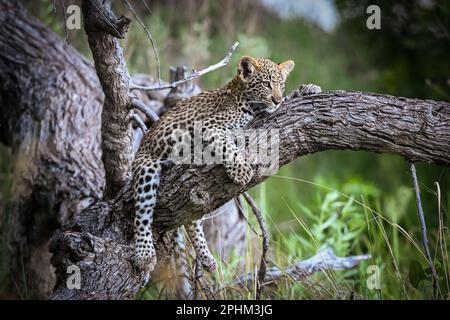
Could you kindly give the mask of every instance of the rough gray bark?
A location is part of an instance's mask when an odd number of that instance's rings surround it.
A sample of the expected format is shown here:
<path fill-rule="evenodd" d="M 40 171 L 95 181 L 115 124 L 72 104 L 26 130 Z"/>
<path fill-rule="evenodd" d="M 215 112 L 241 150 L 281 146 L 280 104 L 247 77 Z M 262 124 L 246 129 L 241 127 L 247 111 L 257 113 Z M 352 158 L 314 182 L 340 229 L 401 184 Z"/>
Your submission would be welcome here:
<path fill-rule="evenodd" d="M 0 74 L 2 86 L 0 96 L 0 127 L 2 131 L 1 141 L 12 148 L 17 180 L 10 213 L 14 218 L 13 254 L 27 262 L 27 274 L 40 273 L 43 267 L 50 268 L 47 246 L 52 236 L 53 264 L 56 268 L 57 286 L 52 295 L 54 299 L 80 299 L 87 298 L 106 299 L 133 298 L 139 288 L 141 277 L 135 274 L 130 261 L 133 252 L 131 248 L 133 206 L 130 192 L 125 186 L 113 201 L 99 201 L 104 180 L 103 165 L 101 161 L 100 127 L 102 95 L 92 66 L 69 46 L 65 45 L 14 2 L 0 0 L 0 41 L 5 44 L 0 50 Z M 302 155 L 330 149 L 365 150 L 400 154 L 411 160 L 446 165 L 450 163 L 450 103 L 400 98 L 369 93 L 334 91 L 303 98 L 294 92 L 276 113 L 253 122 L 252 128 L 278 129 L 280 134 L 280 166 Z M 218 207 L 266 178 L 257 176 L 245 187 L 236 186 L 227 177 L 222 167 L 197 167 L 175 166 L 165 170 L 159 192 L 154 226 L 160 262 L 170 252 L 167 240 L 171 230 Z M 66 267 L 71 264 L 79 265 L 82 273 L 82 286 L 80 290 L 69 290 L 65 285 Z M 49 285 L 39 296 L 44 297 L 52 290 Z M 40 279 L 37 275 L 28 278 Z"/>
<path fill-rule="evenodd" d="M 6 252 L 2 252 L 2 258 L 9 257 L 11 261 L 2 261 L 2 266 L 9 265 L 10 279 L 0 279 L 8 282 L 13 296 L 47 298 L 53 291 L 56 279 L 55 268 L 50 264 L 49 240 L 56 230 L 71 225 L 81 211 L 101 199 L 105 183 L 105 177 L 101 154 L 101 129 L 103 93 L 93 65 L 34 18 L 18 2 L 1 0 L 0 5 L 0 100 L 0 141 L 12 149 L 14 185 L 14 198 L 0 204 L 1 215 L 0 226 L 1 232 L 8 240 Z M 170 90 L 154 92 L 134 92 L 134 96 L 160 115 L 167 108 L 164 104 Z M 118 83 L 110 84 L 105 75 L 103 79 L 105 91 L 115 95 L 123 93 Z M 156 82 L 147 75 L 138 75 L 132 78 L 134 83 L 147 86 Z M 187 85 L 177 92 L 177 98 L 199 92 L 199 87 Z M 110 76 L 113 82 L 116 78 L 114 72 L 100 61 L 98 69 Z M 226 243 L 221 242 L 221 251 L 238 243 L 231 238 Z M 133 144 L 138 144 L 142 135 L 135 129 Z M 228 217 L 237 222 L 232 211 L 225 211 L 221 218 Z M 215 241 L 209 244 L 213 249 L 219 243 Z M 127 97 L 119 99 L 125 107 Z M 67 277 L 63 269 L 60 278 Z M 113 62 L 117 67 L 123 62 Z M 122 80 L 128 78 L 121 73 Z M 221 225 L 225 234 L 227 229 Z M 114 59 L 112 54 L 107 60 Z M 212 228 L 220 226 L 215 223 Z"/>
<path fill-rule="evenodd" d="M 0 141 L 12 149 L 14 183 L 12 192 L 13 198 L 2 204 L 2 213 L 11 221 L 1 226 L 2 230 L 9 233 L 7 251 L 2 257 L 10 257 L 11 279 L 15 279 L 18 295 L 22 297 L 46 297 L 52 292 L 55 279 L 48 250 L 48 242 L 56 227 L 66 225 L 75 213 L 83 210 L 101 197 L 104 181 L 104 172 L 101 158 L 100 113 L 103 95 L 92 64 L 31 16 L 16 1 L 0 0 L 0 95 Z"/>

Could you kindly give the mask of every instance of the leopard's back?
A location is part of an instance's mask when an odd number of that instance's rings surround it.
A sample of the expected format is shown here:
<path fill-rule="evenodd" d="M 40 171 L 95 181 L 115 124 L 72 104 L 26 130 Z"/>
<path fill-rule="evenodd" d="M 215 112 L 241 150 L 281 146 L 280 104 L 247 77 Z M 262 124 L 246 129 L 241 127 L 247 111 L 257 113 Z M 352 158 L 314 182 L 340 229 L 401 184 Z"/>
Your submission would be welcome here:
<path fill-rule="evenodd" d="M 156 124 L 151 127 L 144 137 L 139 148 L 135 161 L 139 162 L 141 158 L 148 157 L 166 159 L 172 150 L 173 142 L 172 136 L 176 130 L 191 132 L 196 124 L 200 124 L 207 128 L 216 129 L 225 128 L 230 121 L 229 116 L 233 109 L 239 110 L 239 103 L 232 95 L 231 91 L 223 88 L 210 91 L 203 92 L 195 96 L 191 97 L 179 102 L 162 116 Z M 236 118 L 241 116 L 237 114 Z"/>

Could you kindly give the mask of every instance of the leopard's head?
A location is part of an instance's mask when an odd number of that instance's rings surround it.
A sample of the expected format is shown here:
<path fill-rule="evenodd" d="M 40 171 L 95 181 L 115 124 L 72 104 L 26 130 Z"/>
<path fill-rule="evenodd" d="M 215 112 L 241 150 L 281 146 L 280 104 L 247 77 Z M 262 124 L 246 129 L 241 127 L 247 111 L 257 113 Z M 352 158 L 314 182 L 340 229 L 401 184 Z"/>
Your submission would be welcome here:
<path fill-rule="evenodd" d="M 267 112 L 271 113 L 277 110 L 282 101 L 283 95 L 285 88 L 285 82 L 288 75 L 294 67 L 294 62 L 290 60 L 278 64 L 268 59 L 255 58 L 248 56 L 243 56 L 238 63 L 238 76 L 241 82 L 241 86 L 245 99 L 251 103 L 252 107 L 255 111 L 263 110 Z"/>

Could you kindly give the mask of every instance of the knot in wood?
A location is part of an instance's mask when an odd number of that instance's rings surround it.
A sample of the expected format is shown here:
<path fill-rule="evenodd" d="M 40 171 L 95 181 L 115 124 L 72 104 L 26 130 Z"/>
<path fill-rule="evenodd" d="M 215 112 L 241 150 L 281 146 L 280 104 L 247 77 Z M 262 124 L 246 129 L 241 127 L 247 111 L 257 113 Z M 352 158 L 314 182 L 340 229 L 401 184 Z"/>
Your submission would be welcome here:
<path fill-rule="evenodd" d="M 190 200 L 193 205 L 198 206 L 204 206 L 209 204 L 210 202 L 210 196 L 208 192 L 197 186 L 197 187 L 192 188 L 189 193 Z"/>

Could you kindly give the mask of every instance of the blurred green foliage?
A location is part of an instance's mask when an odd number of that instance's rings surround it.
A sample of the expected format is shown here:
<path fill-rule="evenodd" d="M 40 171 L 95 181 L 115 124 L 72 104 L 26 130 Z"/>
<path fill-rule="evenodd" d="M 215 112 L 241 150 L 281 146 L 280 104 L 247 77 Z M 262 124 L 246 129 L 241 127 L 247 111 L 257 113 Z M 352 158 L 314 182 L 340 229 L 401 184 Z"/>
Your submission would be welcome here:
<path fill-rule="evenodd" d="M 185 65 L 191 68 L 200 69 L 218 61 L 234 41 L 239 41 L 240 45 L 229 66 L 208 74 L 198 81 L 203 89 L 220 87 L 233 77 L 237 60 L 243 53 L 280 61 L 293 58 L 297 65 L 288 80 L 287 92 L 304 83 L 317 83 L 324 90 L 336 89 L 370 91 L 417 98 L 449 100 L 450 43 L 449 32 L 450 6 L 448 2 L 430 1 L 435 4 L 431 7 L 419 5 L 419 1 L 404 2 L 335 0 L 340 19 L 337 29 L 330 33 L 300 19 L 282 20 L 255 1 L 178 1 L 150 1 L 152 13 L 140 2 L 132 2 L 136 10 L 155 38 L 161 59 L 162 78 L 166 79 L 170 65 Z M 303 157 L 282 168 L 278 174 L 252 190 L 271 228 L 271 263 L 282 266 L 315 254 L 319 248 L 330 245 L 339 256 L 371 253 L 372 259 L 363 263 L 357 269 L 318 274 L 304 283 L 289 281 L 269 294 L 279 298 L 343 298 L 404 299 L 429 298 L 431 293 L 429 273 L 422 250 L 420 232 L 408 162 L 399 156 L 349 151 L 328 151 Z M 448 220 L 450 189 L 450 174 L 448 168 L 419 163 L 417 167 L 433 257 L 441 279 L 439 297 L 449 298 L 448 267 Z M 137 23 L 133 23 L 127 39 L 122 42 L 130 73 L 157 74 L 154 53 L 144 31 Z M 51 1 L 47 0 L 44 5 L 30 4 L 41 20 L 64 38 L 61 17 L 51 14 Z M 369 4 L 379 4 L 382 14 L 382 30 L 366 29 L 366 9 Z M 381 286 L 379 290 L 369 290 L 366 284 L 367 266 L 376 264 L 381 270 Z M 70 31 L 69 42 L 82 52 L 89 55 L 83 31 Z M 228 265 L 222 265 L 217 276 L 222 282 L 232 278 L 234 265 L 240 257 Z M 116 12 L 127 12 L 125 4 L 115 1 Z M 253 254 L 247 253 L 247 271 L 252 270 Z M 438 203 L 436 181 L 440 187 L 442 200 Z M 252 292 L 238 296 L 252 298 Z M 443 218 L 439 219 L 438 206 Z"/>

